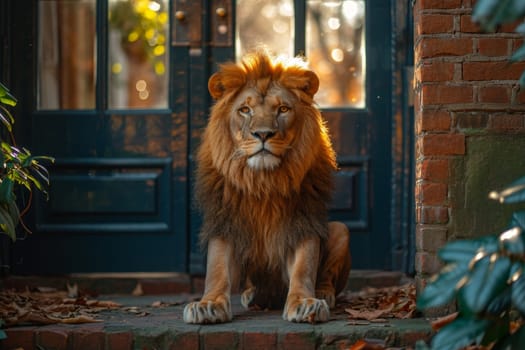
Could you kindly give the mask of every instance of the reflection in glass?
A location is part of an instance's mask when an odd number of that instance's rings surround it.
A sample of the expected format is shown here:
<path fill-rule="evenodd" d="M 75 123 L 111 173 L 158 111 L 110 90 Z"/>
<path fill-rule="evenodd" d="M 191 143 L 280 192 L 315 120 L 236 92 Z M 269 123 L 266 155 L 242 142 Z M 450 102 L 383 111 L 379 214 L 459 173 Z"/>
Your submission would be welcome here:
<path fill-rule="evenodd" d="M 320 76 L 320 89 L 315 98 L 321 107 L 354 107 L 361 108 L 365 106 L 365 45 L 364 41 L 365 15 L 365 0 L 322 1 L 316 0 L 307 0 L 306 53 L 310 66 Z"/>
<path fill-rule="evenodd" d="M 236 8 L 236 55 L 238 59 L 248 51 L 260 46 L 266 46 L 273 54 L 293 56 L 294 52 L 294 9 L 293 0 L 238 0 Z"/>
<path fill-rule="evenodd" d="M 95 0 L 60 1 L 60 0 L 39 1 L 38 61 L 38 100 L 37 105 L 39 109 L 95 109 L 95 59 L 96 51 L 95 44 L 96 40 L 95 29 Z"/>
<path fill-rule="evenodd" d="M 144 108 L 167 108 L 168 76 L 168 31 L 169 27 L 168 0 L 109 0 L 109 63 L 108 67 L 109 83 L 109 109 Z"/>

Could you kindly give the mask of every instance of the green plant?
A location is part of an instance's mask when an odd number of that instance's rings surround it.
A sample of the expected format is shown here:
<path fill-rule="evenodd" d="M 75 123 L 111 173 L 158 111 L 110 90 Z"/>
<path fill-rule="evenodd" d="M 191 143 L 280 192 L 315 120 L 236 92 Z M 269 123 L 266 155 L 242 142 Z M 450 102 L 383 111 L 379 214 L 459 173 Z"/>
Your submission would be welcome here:
<path fill-rule="evenodd" d="M 453 322 L 440 329 L 432 340 L 432 350 L 460 349 L 471 344 L 492 345 L 491 349 L 525 349 L 525 327 L 523 323 L 525 312 L 525 211 L 521 210 L 513 212 L 509 227 L 502 233 L 471 240 L 460 240 L 449 243 L 437 253 L 445 265 L 439 274 L 434 277 L 419 296 L 417 302 L 418 308 L 423 309 L 440 306 L 455 301 L 457 305 L 458 315 Z M 503 203 L 514 203 L 525 202 L 525 177 L 522 177 L 500 192 L 491 192 L 489 196 Z"/>
<path fill-rule="evenodd" d="M 43 184 L 49 185 L 49 175 L 47 170 L 44 166 L 40 164 L 40 161 L 53 161 L 53 158 L 46 156 L 34 156 L 25 148 L 21 148 L 17 147 L 12 129 L 15 120 L 9 108 L 16 106 L 17 100 L 11 95 L 9 91 L 4 85 L 0 83 L 0 123 L 4 127 L 0 134 L 0 230 L 8 235 L 13 240 L 17 239 L 15 229 L 19 223 L 23 226 L 25 230 L 29 231 L 19 218 L 29 209 L 29 205 L 20 212 L 17 204 L 15 192 L 18 186 L 25 187 L 31 195 L 33 187 L 48 195 Z"/>

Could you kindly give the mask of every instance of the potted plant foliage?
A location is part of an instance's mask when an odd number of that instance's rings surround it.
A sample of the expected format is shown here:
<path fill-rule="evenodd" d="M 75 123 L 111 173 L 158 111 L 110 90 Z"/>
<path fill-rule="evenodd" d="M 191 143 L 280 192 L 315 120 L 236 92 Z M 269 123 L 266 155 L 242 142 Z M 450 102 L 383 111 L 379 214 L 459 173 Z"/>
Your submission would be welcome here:
<path fill-rule="evenodd" d="M 45 186 L 49 184 L 49 174 L 47 170 L 40 162 L 43 161 L 53 161 L 53 158 L 46 156 L 33 156 L 27 148 L 17 146 L 13 132 L 13 126 L 15 119 L 9 109 L 17 105 L 17 99 L 11 95 L 9 91 L 4 85 L 0 83 L 0 122 L 1 126 L 0 135 L 0 231 L 8 236 L 14 241 L 16 240 L 16 227 L 20 224 L 24 230 L 30 232 L 21 219 L 30 207 L 31 200 L 29 200 L 27 206 L 21 209 L 18 206 L 16 194 L 19 188 L 24 188 L 31 194 L 34 188 L 41 191 L 47 196 Z"/>

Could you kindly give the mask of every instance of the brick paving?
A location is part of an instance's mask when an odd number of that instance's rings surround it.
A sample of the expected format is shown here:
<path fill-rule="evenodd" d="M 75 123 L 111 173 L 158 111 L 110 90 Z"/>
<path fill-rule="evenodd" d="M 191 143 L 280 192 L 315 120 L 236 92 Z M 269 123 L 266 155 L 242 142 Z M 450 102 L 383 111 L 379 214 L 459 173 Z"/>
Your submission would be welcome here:
<path fill-rule="evenodd" d="M 228 349 L 281 349 L 285 350 L 304 349 L 348 349 L 360 339 L 382 341 L 386 348 L 413 348 L 417 340 L 429 340 L 432 332 L 429 322 L 423 318 L 401 320 L 393 319 L 376 323 L 350 324 L 343 309 L 339 307 L 332 311 L 331 321 L 320 324 L 300 324 L 287 322 L 281 319 L 280 311 L 267 311 L 244 310 L 240 304 L 240 297 L 236 294 L 232 298 L 234 318 L 230 323 L 211 325 L 187 325 L 182 320 L 182 312 L 185 302 L 197 298 L 201 294 L 177 293 L 179 294 L 134 296 L 126 295 L 110 295 L 98 296 L 98 300 L 110 300 L 120 303 L 123 307 L 113 310 L 102 311 L 94 315 L 102 322 L 71 325 L 65 324 L 37 326 L 19 326 L 6 329 L 7 339 L 0 341 L 0 349 L 49 350 L 64 350 L 68 349 L 83 350 L 144 350 L 165 349 L 169 350 L 188 349 L 193 350 Z M 379 272 L 374 275 L 369 273 L 353 275 L 349 283 L 350 287 L 359 288 L 365 285 L 378 287 L 381 283 L 396 282 L 400 276 L 390 273 Z M 158 290 L 162 292 L 164 287 L 160 286 Z"/>
<path fill-rule="evenodd" d="M 241 308 L 238 296 L 234 296 L 234 320 L 229 323 L 213 325 L 188 325 L 182 322 L 182 304 L 163 307 L 152 307 L 155 301 L 171 304 L 192 297 L 188 295 L 173 296 L 107 297 L 124 305 L 121 309 L 101 312 L 96 316 L 103 322 L 74 325 L 55 325 L 14 327 L 6 329 L 7 339 L 0 342 L 1 349 L 47 350 L 56 349 L 94 350 L 169 349 L 287 349 L 347 349 L 360 339 L 370 339 L 383 340 L 387 346 L 400 348 L 413 347 L 416 341 L 420 339 L 428 340 L 431 334 L 431 328 L 428 322 L 422 319 L 390 320 L 384 322 L 359 325 L 350 325 L 342 311 L 336 309 L 329 322 L 321 324 L 299 324 L 282 321 L 279 311 L 246 311 Z M 133 307 L 134 313 L 130 312 L 127 306 Z"/>

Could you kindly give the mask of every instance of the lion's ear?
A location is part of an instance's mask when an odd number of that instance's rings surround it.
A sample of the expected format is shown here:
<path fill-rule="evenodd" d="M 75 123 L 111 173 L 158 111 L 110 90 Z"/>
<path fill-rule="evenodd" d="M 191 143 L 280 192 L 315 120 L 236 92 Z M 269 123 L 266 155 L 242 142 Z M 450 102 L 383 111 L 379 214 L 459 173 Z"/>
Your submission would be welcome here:
<path fill-rule="evenodd" d="M 304 91 L 311 96 L 315 95 L 319 88 L 319 79 L 317 75 L 312 71 L 304 71 L 305 83 L 303 87 L 303 91 Z"/>
<path fill-rule="evenodd" d="M 225 90 L 225 88 L 222 82 L 221 76 L 222 75 L 218 72 L 212 75 L 209 79 L 208 84 L 208 89 L 211 95 L 214 99 L 217 99 L 221 98 Z"/>

